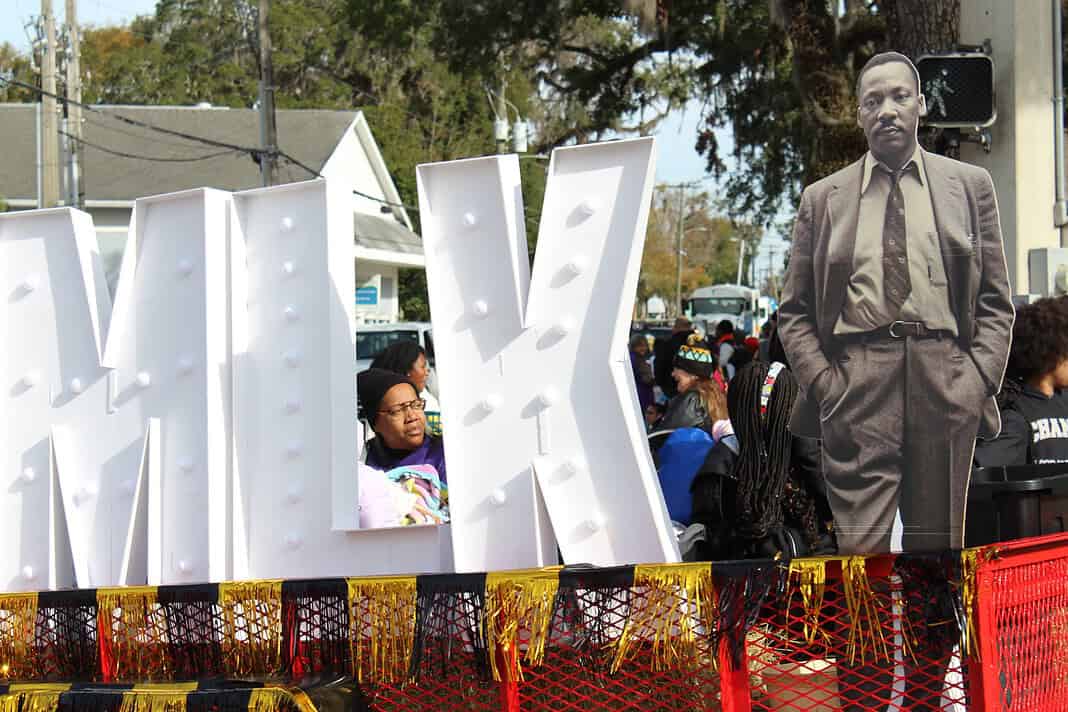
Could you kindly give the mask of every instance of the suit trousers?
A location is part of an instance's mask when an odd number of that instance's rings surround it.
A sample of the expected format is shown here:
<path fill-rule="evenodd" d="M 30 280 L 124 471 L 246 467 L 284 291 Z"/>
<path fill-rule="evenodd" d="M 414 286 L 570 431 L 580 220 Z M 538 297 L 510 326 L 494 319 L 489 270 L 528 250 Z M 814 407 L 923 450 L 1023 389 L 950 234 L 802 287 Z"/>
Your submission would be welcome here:
<path fill-rule="evenodd" d="M 899 510 L 903 528 L 903 551 L 938 551 L 962 546 L 950 533 L 962 525 L 950 526 L 951 497 L 964 498 L 986 389 L 972 358 L 951 337 L 937 336 L 925 338 L 847 340 L 831 358 L 832 375 L 821 410 L 824 474 L 841 554 L 864 554 L 890 551 L 892 526 Z"/>

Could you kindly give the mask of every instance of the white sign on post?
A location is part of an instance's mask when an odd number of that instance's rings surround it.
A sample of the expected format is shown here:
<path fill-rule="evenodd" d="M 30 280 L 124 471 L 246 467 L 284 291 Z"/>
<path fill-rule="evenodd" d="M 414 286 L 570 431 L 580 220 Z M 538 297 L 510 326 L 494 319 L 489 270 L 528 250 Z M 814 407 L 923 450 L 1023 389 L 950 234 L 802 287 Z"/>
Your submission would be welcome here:
<path fill-rule="evenodd" d="M 459 572 L 555 563 L 553 529 L 565 561 L 600 565 L 679 560 L 678 547 L 644 440 L 644 430 L 626 360 L 627 325 L 635 291 L 653 180 L 653 139 L 639 139 L 555 150 L 547 186 L 533 279 L 529 269 L 517 156 L 494 157 L 420 166 L 418 170 L 421 216 L 442 401 L 446 451 L 449 463 L 454 555 Z"/>

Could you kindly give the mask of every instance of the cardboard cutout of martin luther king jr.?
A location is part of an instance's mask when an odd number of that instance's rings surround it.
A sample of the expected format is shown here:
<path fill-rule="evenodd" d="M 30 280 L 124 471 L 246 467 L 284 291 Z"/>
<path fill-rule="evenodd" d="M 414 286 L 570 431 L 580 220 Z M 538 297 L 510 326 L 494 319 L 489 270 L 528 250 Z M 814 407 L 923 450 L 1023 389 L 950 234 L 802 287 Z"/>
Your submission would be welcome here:
<path fill-rule="evenodd" d="M 984 169 L 924 151 L 917 143 L 917 126 L 926 109 L 915 67 L 906 56 L 889 51 L 871 58 L 858 76 L 858 123 L 866 135 L 869 151 L 855 163 L 805 188 L 794 227 L 792 252 L 778 323 L 781 340 L 803 391 L 791 419 L 795 435 L 822 438 L 824 473 L 841 553 L 889 552 L 895 516 L 899 514 L 903 528 L 901 550 L 914 551 L 962 547 L 967 488 L 976 437 L 995 437 L 1001 425 L 994 397 L 1000 387 L 1008 355 L 1013 317 L 996 198 L 990 176 Z"/>

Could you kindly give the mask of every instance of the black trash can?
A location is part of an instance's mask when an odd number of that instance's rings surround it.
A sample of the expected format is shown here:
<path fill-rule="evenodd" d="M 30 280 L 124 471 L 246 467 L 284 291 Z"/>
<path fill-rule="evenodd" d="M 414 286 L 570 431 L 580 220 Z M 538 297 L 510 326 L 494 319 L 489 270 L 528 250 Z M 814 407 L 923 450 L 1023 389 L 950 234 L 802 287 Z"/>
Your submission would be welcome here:
<path fill-rule="evenodd" d="M 1056 464 L 979 468 L 973 470 L 968 497 L 965 543 L 968 547 L 987 545 L 997 542 L 1061 532 L 1068 530 L 1068 463 Z"/>

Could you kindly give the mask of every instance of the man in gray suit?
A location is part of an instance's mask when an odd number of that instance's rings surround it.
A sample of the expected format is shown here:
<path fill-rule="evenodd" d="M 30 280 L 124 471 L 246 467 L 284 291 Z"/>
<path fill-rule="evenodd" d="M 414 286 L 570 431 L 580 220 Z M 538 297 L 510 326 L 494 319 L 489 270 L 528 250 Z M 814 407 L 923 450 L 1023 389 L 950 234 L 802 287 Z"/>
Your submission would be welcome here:
<path fill-rule="evenodd" d="M 824 472 L 841 553 L 872 553 L 890 550 L 895 515 L 901 515 L 904 550 L 935 550 L 962 546 L 967 487 L 975 438 L 996 436 L 1001 424 L 994 396 L 999 389 L 1007 359 L 1013 319 L 997 205 L 992 181 L 986 170 L 921 150 L 917 141 L 917 124 L 926 111 L 915 66 L 903 55 L 889 51 L 871 58 L 858 76 L 858 123 L 865 133 L 870 151 L 859 161 L 805 188 L 794 227 L 793 246 L 779 317 L 780 337 L 803 391 L 793 414 L 791 429 L 797 435 L 822 439 Z"/>

